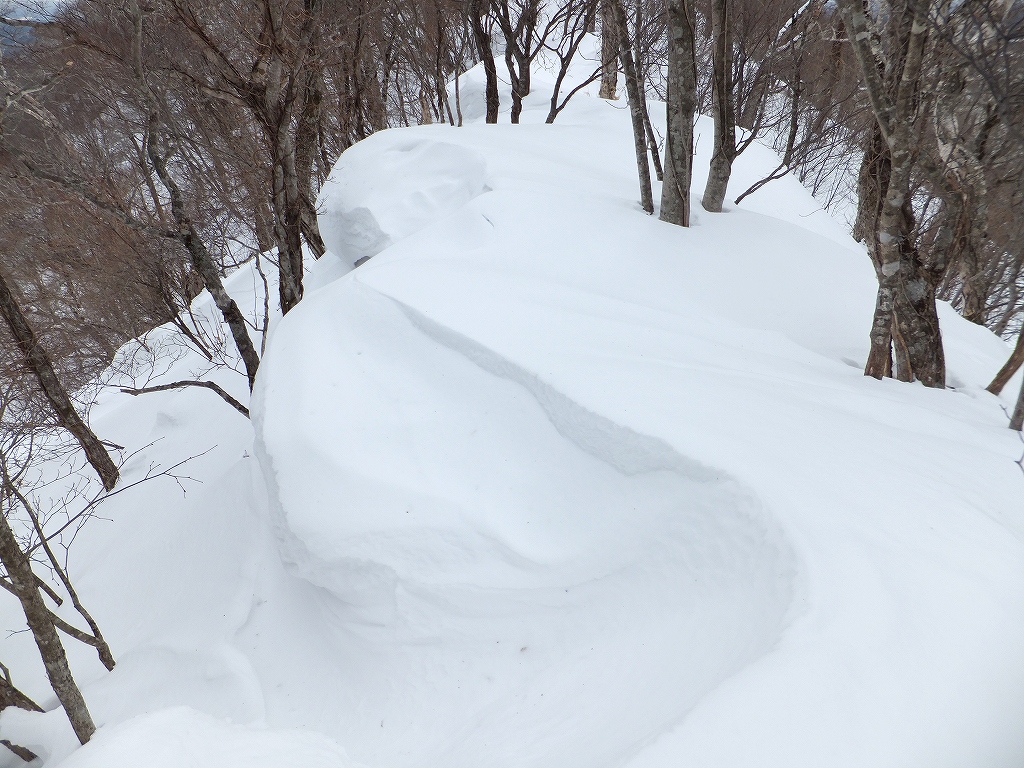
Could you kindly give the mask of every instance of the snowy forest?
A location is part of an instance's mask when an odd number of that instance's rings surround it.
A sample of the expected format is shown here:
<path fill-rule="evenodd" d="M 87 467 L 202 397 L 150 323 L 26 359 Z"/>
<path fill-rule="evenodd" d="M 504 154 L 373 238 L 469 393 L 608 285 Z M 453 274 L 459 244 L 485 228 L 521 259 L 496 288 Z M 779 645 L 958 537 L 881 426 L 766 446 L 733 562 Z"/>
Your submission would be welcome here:
<path fill-rule="evenodd" d="M 1024 1 L 1013 0 L 0 0 L 0 715 L 0 767 L 95 768 L 621 768 L 1020 767 L 1024 760 Z"/>

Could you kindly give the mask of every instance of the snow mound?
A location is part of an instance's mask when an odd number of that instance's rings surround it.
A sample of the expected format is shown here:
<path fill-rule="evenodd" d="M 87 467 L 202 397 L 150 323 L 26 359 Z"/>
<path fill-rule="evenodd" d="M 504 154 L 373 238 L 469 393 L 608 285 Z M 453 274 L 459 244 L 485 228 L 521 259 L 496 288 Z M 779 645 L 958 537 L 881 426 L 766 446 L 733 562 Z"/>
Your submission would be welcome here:
<path fill-rule="evenodd" d="M 262 376 L 257 448 L 273 482 L 271 496 L 283 555 L 295 573 L 328 592 L 320 601 L 330 623 L 372 638 L 393 699 L 375 702 L 382 721 L 409 721 L 409 732 L 390 739 L 430 764 L 473 766 L 489 744 L 505 744 L 493 757 L 493 765 L 595 764 L 611 753 L 625 754 L 685 715 L 703 694 L 772 647 L 786 621 L 798 581 L 795 557 L 778 527 L 753 496 L 728 477 L 682 455 L 662 439 L 637 432 L 575 402 L 537 375 L 485 346 L 358 282 L 342 280 L 310 297 L 274 334 L 275 360 Z M 597 679 L 602 695 L 629 702 L 610 731 L 604 715 L 608 700 L 587 695 Z M 571 708 L 578 719 L 573 740 L 564 739 L 563 713 Z M 457 648 L 462 674 L 430 673 L 452 664 L 451 648 Z M 475 725 L 464 732 L 440 697 Z M 520 754 L 529 741 L 540 751 L 534 759 Z M 415 683 L 426 674 L 431 682 L 428 696 Z M 311 326 L 334 329 L 330 335 L 310 335 Z M 640 646 L 645 652 L 617 662 Z"/>
<path fill-rule="evenodd" d="M 343 225 L 328 241 L 343 252 L 309 263 L 306 299 L 273 328 L 248 421 L 205 389 L 163 392 L 136 398 L 108 389 L 90 415 L 98 435 L 127 447 L 124 483 L 139 481 L 153 467 L 180 466 L 187 477 L 155 479 L 109 499 L 76 538 L 70 563 L 79 592 L 111 644 L 119 666 L 108 674 L 89 647 L 69 642 L 68 653 L 100 730 L 67 766 L 349 766 L 340 749 L 372 768 L 706 768 L 1019 767 L 1024 761 L 1024 522 L 1019 438 L 1005 427 L 1017 384 L 1000 400 L 983 389 L 1010 352 L 1005 343 L 940 305 L 952 389 L 941 391 L 862 376 L 877 282 L 866 254 L 793 178 L 782 178 L 719 216 L 696 210 L 689 230 L 667 225 L 639 211 L 629 114 L 617 104 L 579 93 L 554 125 L 544 125 L 548 93 L 528 96 L 522 125 L 425 126 L 381 133 L 347 151 L 325 195 L 324 230 Z M 52 694 L 16 599 L 0 590 L 1 656 L 19 686 L 49 711 L 0 713 L 0 737 L 34 749 L 53 768 L 79 746 Z M 166 327 L 137 348 L 140 380 L 155 384 L 202 375 L 208 360 L 179 347 Z M 231 274 L 226 286 L 255 325 L 261 317 L 263 282 L 251 265 Z M 734 166 L 733 192 L 746 188 L 779 165 L 768 148 L 751 147 Z M 698 200 L 712 144 L 710 120 L 699 118 L 693 198 Z M 246 378 L 225 368 L 216 381 L 246 403 Z M 480 107 L 476 69 L 463 80 L 466 117 Z M 192 306 L 215 324 L 216 310 L 205 293 Z M 361 247 L 379 255 L 353 272 Z M 0 748 L 0 768 L 21 764 Z M 78 622 L 68 602 L 56 611 Z"/>
<path fill-rule="evenodd" d="M 792 177 L 776 181 L 760 211 L 756 195 L 720 216 L 698 211 L 690 230 L 667 225 L 638 211 L 627 113 L 601 100 L 584 97 L 553 126 L 536 124 L 543 112 L 528 111 L 523 125 L 422 126 L 401 131 L 409 142 L 444 140 L 485 158 L 490 189 L 383 249 L 367 266 L 322 285 L 277 326 L 261 371 L 252 411 L 277 545 L 292 577 L 316 594 L 313 607 L 339 658 L 336 689 L 335 714 L 315 721 L 364 763 L 402 768 L 424 765 L 540 768 L 597 766 L 955 764 L 983 753 L 987 765 L 1010 766 L 1021 752 L 1011 734 L 1024 703 L 1011 681 L 1024 681 L 1016 647 L 1024 642 L 1024 553 L 1005 501 L 1019 493 L 1018 447 L 984 382 L 1008 351 L 996 338 L 974 349 L 962 317 L 943 315 L 955 393 L 871 380 L 861 375 L 877 282 L 867 257 Z M 778 164 L 766 152 L 743 154 L 733 178 L 741 190 Z M 348 174 L 353 208 L 375 188 L 375 165 Z M 287 679 L 295 664 L 266 659 L 256 664 L 260 678 Z M 246 628 L 250 641 L 276 631 L 267 615 Z M 987 553 L 976 562 L 959 546 L 967 537 Z"/>
<path fill-rule="evenodd" d="M 227 768 L 356 768 L 342 749 L 331 739 L 318 733 L 295 730 L 274 730 L 223 722 L 188 707 L 175 707 L 134 718 L 109 729 L 101 729 L 89 743 L 59 764 L 63 768 Z"/>
<path fill-rule="evenodd" d="M 351 267 L 455 210 L 486 190 L 486 165 L 482 156 L 463 146 L 429 139 L 421 135 L 413 137 L 398 129 L 378 133 L 346 150 L 322 189 L 318 203 L 320 230 L 327 248 Z"/>

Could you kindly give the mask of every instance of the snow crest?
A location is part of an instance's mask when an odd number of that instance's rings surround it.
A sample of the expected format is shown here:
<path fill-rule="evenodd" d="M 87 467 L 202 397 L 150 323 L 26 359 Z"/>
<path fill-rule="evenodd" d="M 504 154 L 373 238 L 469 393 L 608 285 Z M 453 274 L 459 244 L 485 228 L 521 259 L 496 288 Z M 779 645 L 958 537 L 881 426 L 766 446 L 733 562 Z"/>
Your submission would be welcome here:
<path fill-rule="evenodd" d="M 523 386 L 533 395 L 559 433 L 587 453 L 607 463 L 624 474 L 630 476 L 648 472 L 671 471 L 694 479 L 707 481 L 721 478 L 719 474 L 680 454 L 661 438 L 641 434 L 587 409 L 543 381 L 535 374 L 519 366 L 478 342 L 436 322 L 404 303 L 394 300 L 413 324 L 431 338 L 465 357 L 485 371 Z"/>
<path fill-rule="evenodd" d="M 326 246 L 350 268 L 459 208 L 486 190 L 486 163 L 480 154 L 465 147 L 392 130 L 378 133 L 348 149 L 342 156 L 322 190 L 318 202 L 320 231 Z"/>

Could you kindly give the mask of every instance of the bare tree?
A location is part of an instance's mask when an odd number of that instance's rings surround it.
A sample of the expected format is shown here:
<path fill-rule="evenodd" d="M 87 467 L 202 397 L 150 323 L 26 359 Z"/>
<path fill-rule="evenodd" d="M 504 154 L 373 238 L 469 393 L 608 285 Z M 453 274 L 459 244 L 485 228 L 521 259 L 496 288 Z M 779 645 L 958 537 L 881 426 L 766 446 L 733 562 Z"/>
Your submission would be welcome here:
<path fill-rule="evenodd" d="M 510 119 L 513 124 L 519 124 L 524 99 L 531 91 L 531 69 L 533 62 L 542 49 L 546 40 L 547 28 L 540 34 L 537 26 L 541 23 L 542 0 L 491 0 L 491 12 L 504 37 L 504 56 L 510 80 L 512 101 Z"/>
<path fill-rule="evenodd" d="M 200 91 L 245 108 L 261 134 L 270 161 L 271 205 L 274 214 L 273 227 L 279 271 L 279 290 L 282 313 L 290 311 L 302 298 L 303 263 L 302 250 L 303 211 L 307 206 L 299 192 L 306 186 L 298 179 L 297 138 L 302 137 L 301 121 L 315 118 L 316 110 L 302 111 L 302 98 L 308 94 L 306 68 L 314 64 L 316 32 L 320 23 L 320 6 L 311 0 L 299 4 L 285 0 L 263 0 L 253 6 L 196 3 L 168 0 L 163 6 L 169 18 L 187 34 L 198 55 L 175 58 L 180 75 Z M 249 30 L 259 30 L 255 36 Z"/>
<path fill-rule="evenodd" d="M 83 696 L 74 679 L 58 630 L 96 647 L 105 666 L 111 670 L 114 665 L 113 657 L 95 622 L 81 604 L 62 565 L 51 548 L 39 517 L 23 489 L 29 469 L 39 460 L 37 453 L 43 451 L 52 457 L 67 453 L 68 447 L 55 440 L 47 418 L 30 390 L 20 388 L 14 379 L 8 379 L 0 393 L 0 567 L 0 586 L 18 599 L 38 650 L 51 686 L 81 743 L 86 744 L 96 729 Z M 88 619 L 92 632 L 81 631 L 59 617 L 46 604 L 44 596 L 49 596 L 59 605 L 61 600 L 32 569 L 32 550 L 42 550 L 46 556 L 45 564 L 54 569 L 69 592 L 80 614 Z M 18 509 L 29 517 L 21 538 L 12 525 Z M 16 367 L 18 362 L 5 357 L 2 362 Z"/>
<path fill-rule="evenodd" d="M 489 0 L 470 0 L 469 7 L 469 14 L 478 55 L 484 66 L 486 82 L 485 90 L 486 118 L 486 123 L 497 123 L 498 113 L 500 104 L 499 99 L 496 68 L 493 55 L 492 40 L 490 29 Z"/>
<path fill-rule="evenodd" d="M 164 188 L 170 203 L 171 213 L 182 243 L 189 255 L 194 269 L 202 278 L 229 328 L 246 370 L 250 391 L 254 386 L 259 363 L 259 357 L 252 342 L 245 319 L 240 309 L 224 288 L 217 265 L 201 235 L 187 211 L 185 197 L 172 172 L 169 162 L 182 143 L 180 134 L 168 130 L 168 123 L 163 116 L 166 112 L 166 98 L 160 100 L 149 83 L 144 58 L 144 16 L 137 3 L 133 0 L 128 5 L 133 31 L 131 48 L 132 64 L 145 105 L 147 130 L 145 159 Z M 303 208 L 299 199 L 299 208 L 292 212 L 297 215 L 300 228 Z M 294 297 L 294 287 L 281 290 Z"/>
<path fill-rule="evenodd" d="M 58 377 L 45 348 L 40 344 L 14 297 L 2 272 L 0 272 L 0 309 L 11 335 L 15 341 L 27 367 L 35 378 L 61 424 L 79 443 L 108 491 L 116 485 L 119 475 L 118 469 L 100 440 L 82 419 Z"/>
<path fill-rule="evenodd" d="M 102 443 L 82 419 L 60 381 L 45 348 L 40 343 L 14 296 L 4 274 L 0 270 L 0 311 L 28 369 L 34 377 L 63 427 L 75 437 L 107 489 L 112 489 L 118 480 L 118 470 Z M 20 108 L 33 116 L 40 116 L 42 110 L 34 96 L 52 83 L 56 75 L 45 78 L 38 84 L 18 86 L 9 79 L 2 56 L 2 46 L 0 46 L 0 92 L 4 93 L 0 107 L 0 141 L 3 140 L 6 116 L 9 110 Z"/>
<path fill-rule="evenodd" d="M 66 655 L 50 613 L 43 600 L 28 558 L 22 550 L 4 514 L 0 516 L 0 560 L 5 570 L 14 594 L 21 604 L 29 627 L 40 653 L 50 684 L 64 709 L 80 742 L 85 744 L 95 732 L 95 726 L 83 696 L 74 680 Z"/>
<path fill-rule="evenodd" d="M 545 122 L 550 124 L 554 122 L 558 115 L 567 105 L 571 98 L 600 77 L 604 67 L 599 63 L 588 77 L 582 78 L 564 97 L 560 96 L 561 88 L 582 43 L 592 27 L 596 16 L 597 7 L 594 0 L 567 0 L 555 9 L 545 27 L 544 46 L 549 53 L 558 60 L 558 69 L 552 91 L 549 109 Z"/>

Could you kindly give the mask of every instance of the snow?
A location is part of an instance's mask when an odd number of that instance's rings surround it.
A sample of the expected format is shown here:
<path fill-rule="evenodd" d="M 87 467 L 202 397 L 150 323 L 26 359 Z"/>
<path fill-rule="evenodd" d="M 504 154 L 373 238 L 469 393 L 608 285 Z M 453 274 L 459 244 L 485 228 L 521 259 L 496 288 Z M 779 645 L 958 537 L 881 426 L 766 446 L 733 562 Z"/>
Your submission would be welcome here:
<path fill-rule="evenodd" d="M 345 153 L 320 193 L 319 218 L 322 236 L 328 249 L 352 266 L 361 259 L 371 257 L 443 216 L 456 210 L 485 191 L 483 158 L 461 145 L 405 135 L 382 152 L 368 151 L 361 142 Z"/>
<path fill-rule="evenodd" d="M 333 741 L 319 734 L 296 731 L 279 731 L 224 723 L 206 714 L 184 707 L 173 707 L 137 717 L 97 734 L 96 738 L 64 762 L 65 768 L 107 768 L 112 765 L 139 766 L 150 768 L 277 768 L 282 765 L 301 765 L 305 768 L 354 768 L 345 754 Z"/>
<path fill-rule="evenodd" d="M 24 633 L 5 638 L 0 656 L 20 686 L 52 712 L 3 712 L 0 734 L 67 768 L 150 765 L 582 768 L 897 766 L 1018 766 L 1024 758 L 1024 524 L 1020 440 L 1005 427 L 1017 376 L 1000 400 L 982 389 L 1010 352 L 1004 342 L 940 305 L 951 387 L 944 391 L 862 376 L 876 282 L 867 255 L 795 180 L 786 176 L 718 215 L 697 210 L 690 230 L 660 223 L 639 210 L 629 120 L 623 105 L 580 93 L 553 126 L 542 125 L 548 98 L 541 75 L 520 126 L 480 124 L 475 70 L 462 78 L 466 127 L 426 126 L 378 133 L 344 153 L 319 204 L 329 255 L 310 265 L 303 303 L 274 326 L 251 405 L 252 425 L 205 389 L 130 397 L 109 390 L 91 414 L 99 434 L 139 452 L 124 469 L 125 482 L 195 455 L 179 472 L 198 481 L 154 479 L 106 502 L 72 548 L 72 576 L 112 646 L 119 666 L 106 674 L 89 648 L 68 647 L 100 731 L 78 750 Z M 738 161 L 731 190 L 743 190 L 778 164 L 770 150 L 753 146 Z M 227 286 L 243 308 L 260 308 L 262 284 L 247 267 L 232 275 Z M 202 368 L 201 357 L 166 357 L 152 383 L 182 378 Z M 700 119 L 697 170 L 706 173 L 711 125 Z M 245 378 L 221 369 L 213 378 L 243 399 Z M 0 594 L 3 627 L 21 627 L 16 604 Z M 215 317 L 206 295 L 195 308 Z"/>

